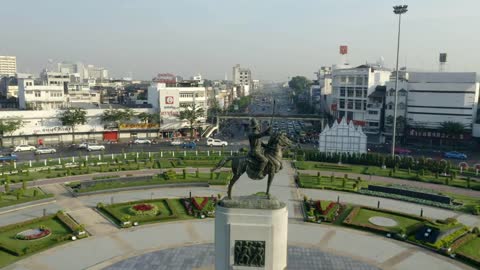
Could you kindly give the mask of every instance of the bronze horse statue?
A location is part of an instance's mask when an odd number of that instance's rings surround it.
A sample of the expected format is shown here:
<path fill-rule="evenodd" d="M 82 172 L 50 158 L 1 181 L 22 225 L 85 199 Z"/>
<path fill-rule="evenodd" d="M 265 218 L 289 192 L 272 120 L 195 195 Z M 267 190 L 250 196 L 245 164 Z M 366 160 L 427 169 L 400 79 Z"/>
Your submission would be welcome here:
<path fill-rule="evenodd" d="M 282 169 L 282 149 L 291 145 L 291 142 L 284 133 L 275 133 L 271 135 L 267 144 L 262 144 L 264 149 L 264 155 L 268 158 L 268 163 L 262 172 L 255 170 L 256 166 L 256 161 L 248 156 L 237 156 L 225 158 L 218 163 L 215 168 L 212 169 L 212 172 L 219 169 L 229 161 L 233 161 L 231 166 L 233 174 L 232 178 L 229 183 L 228 190 L 228 198 L 231 198 L 231 194 L 232 188 L 236 181 L 246 172 L 250 179 L 255 180 L 262 180 L 268 174 L 268 180 L 267 184 L 266 195 L 269 196 L 269 192 L 270 186 L 274 178 L 275 173 Z"/>

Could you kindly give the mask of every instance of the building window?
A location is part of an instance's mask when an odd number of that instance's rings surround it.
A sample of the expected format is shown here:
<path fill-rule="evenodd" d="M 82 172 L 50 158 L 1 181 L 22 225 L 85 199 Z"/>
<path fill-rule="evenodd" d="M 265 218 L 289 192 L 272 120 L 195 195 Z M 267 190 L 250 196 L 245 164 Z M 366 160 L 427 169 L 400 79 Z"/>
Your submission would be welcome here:
<path fill-rule="evenodd" d="M 345 97 L 345 89 L 346 88 L 342 87 L 340 89 L 340 95 L 341 97 Z"/>
<path fill-rule="evenodd" d="M 358 110 L 362 110 L 362 101 L 360 100 L 356 100 L 355 103 L 355 109 Z"/>
<path fill-rule="evenodd" d="M 347 118 L 348 120 L 352 120 L 353 118 L 353 112 L 347 112 Z"/>
<path fill-rule="evenodd" d="M 398 96 L 407 96 L 407 91 L 405 89 L 401 89 L 398 94 L 400 95 Z"/>
<path fill-rule="evenodd" d="M 348 95 L 348 97 L 354 97 L 354 90 L 352 89 L 348 89 L 347 93 Z"/>
<path fill-rule="evenodd" d="M 393 102 L 390 102 L 387 107 L 390 111 L 391 110 L 393 109 Z"/>
<path fill-rule="evenodd" d="M 345 111 L 339 111 L 339 117 L 342 118 L 345 116 Z"/>
<path fill-rule="evenodd" d="M 389 90 L 389 94 L 390 96 L 394 96 L 395 95 L 395 91 L 393 88 Z"/>
<path fill-rule="evenodd" d="M 360 97 L 361 99 L 362 95 L 362 90 L 355 90 L 355 95 L 356 97 Z"/>
<path fill-rule="evenodd" d="M 369 122 L 369 126 L 372 127 L 378 127 L 379 125 L 379 123 L 375 122 Z"/>
<path fill-rule="evenodd" d="M 368 111 L 368 114 L 371 115 L 378 115 L 378 111 Z"/>
<path fill-rule="evenodd" d="M 353 109 L 353 101 L 349 100 L 347 102 L 347 109 Z"/>
<path fill-rule="evenodd" d="M 363 108 L 366 109 L 367 107 L 367 102 L 365 99 L 363 102 Z"/>
<path fill-rule="evenodd" d="M 363 96 L 366 98 L 368 94 L 368 90 L 366 89 L 364 89 L 363 92 Z"/>
<path fill-rule="evenodd" d="M 38 91 L 33 92 L 35 93 L 35 97 L 41 97 L 41 93 L 42 92 Z"/>
<path fill-rule="evenodd" d="M 405 109 L 405 105 L 402 101 L 401 103 L 397 103 L 399 104 L 397 105 L 399 110 L 404 110 Z"/>
<path fill-rule="evenodd" d="M 345 108 L 345 100 L 344 99 L 340 99 L 339 104 L 340 108 L 343 109 Z"/>
<path fill-rule="evenodd" d="M 342 83 L 346 83 L 347 81 L 347 77 L 345 76 L 340 76 L 340 82 Z"/>

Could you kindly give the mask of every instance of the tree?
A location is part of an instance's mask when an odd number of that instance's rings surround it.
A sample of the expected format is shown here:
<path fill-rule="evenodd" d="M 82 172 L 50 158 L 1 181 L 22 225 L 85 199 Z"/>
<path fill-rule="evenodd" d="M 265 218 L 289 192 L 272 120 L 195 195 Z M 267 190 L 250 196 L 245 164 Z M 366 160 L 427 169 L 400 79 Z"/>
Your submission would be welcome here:
<path fill-rule="evenodd" d="M 221 113 L 222 109 L 221 110 L 218 100 L 215 98 L 211 98 L 209 104 L 210 102 L 210 105 L 207 112 L 207 117 L 212 120 L 212 123 L 214 123 L 215 117 L 217 117 L 218 114 Z"/>
<path fill-rule="evenodd" d="M 458 122 L 449 121 L 445 121 L 440 124 L 441 129 L 440 127 L 441 132 L 445 133 L 448 137 L 456 138 L 458 136 L 464 134 L 465 130 L 465 128 L 463 124 Z"/>
<path fill-rule="evenodd" d="M 122 110 L 118 109 L 111 109 L 104 111 L 103 115 L 101 117 L 101 121 L 107 123 L 115 123 L 118 129 L 118 127 L 121 121 L 128 121 L 135 117 L 135 113 L 130 109 L 127 108 Z"/>
<path fill-rule="evenodd" d="M 311 85 L 311 81 L 306 78 L 307 77 L 301 76 L 295 76 L 290 80 L 288 84 L 290 88 L 294 90 L 296 95 L 298 95 L 302 93 Z"/>
<path fill-rule="evenodd" d="M 158 113 L 154 114 L 143 112 L 135 116 L 142 122 L 145 123 L 160 123 L 160 116 Z"/>
<path fill-rule="evenodd" d="M 192 107 L 188 107 L 181 111 L 180 112 L 178 118 L 181 120 L 185 120 L 189 123 L 190 131 L 190 138 L 193 139 L 193 136 L 194 126 L 199 123 L 199 118 L 204 117 L 204 112 L 203 108 L 197 108 L 195 104 L 194 103 Z"/>
<path fill-rule="evenodd" d="M 72 137 L 72 143 L 75 143 L 75 129 L 77 125 L 82 125 L 86 123 L 87 122 L 87 118 L 86 116 L 87 112 L 83 109 L 79 108 L 70 108 L 60 113 L 59 118 L 59 119 L 62 123 L 62 125 L 71 127 Z"/>
<path fill-rule="evenodd" d="M 10 118 L 8 119 L 1 119 L 0 122 L 0 147 L 3 147 L 3 138 L 5 134 L 10 134 L 17 130 L 23 126 L 23 122 L 21 119 L 15 118 Z"/>

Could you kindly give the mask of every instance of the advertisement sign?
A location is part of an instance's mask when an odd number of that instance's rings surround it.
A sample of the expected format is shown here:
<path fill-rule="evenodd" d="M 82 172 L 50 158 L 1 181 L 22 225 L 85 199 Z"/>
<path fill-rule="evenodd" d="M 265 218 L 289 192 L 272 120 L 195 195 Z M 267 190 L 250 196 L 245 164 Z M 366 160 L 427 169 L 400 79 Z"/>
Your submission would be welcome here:
<path fill-rule="evenodd" d="M 344 45 L 341 45 L 340 48 L 340 53 L 341 55 L 345 55 L 348 54 L 348 46 Z"/>
<path fill-rule="evenodd" d="M 121 123 L 119 126 L 120 129 L 157 129 L 161 126 L 157 123 Z"/>
<path fill-rule="evenodd" d="M 178 90 L 173 88 L 174 89 L 162 89 L 162 91 L 160 91 L 160 114 L 164 119 L 167 118 L 177 118 L 179 113 L 180 106 L 179 101 L 179 92 Z"/>
<path fill-rule="evenodd" d="M 165 99 L 165 104 L 174 104 L 175 98 L 172 96 L 166 96 Z"/>

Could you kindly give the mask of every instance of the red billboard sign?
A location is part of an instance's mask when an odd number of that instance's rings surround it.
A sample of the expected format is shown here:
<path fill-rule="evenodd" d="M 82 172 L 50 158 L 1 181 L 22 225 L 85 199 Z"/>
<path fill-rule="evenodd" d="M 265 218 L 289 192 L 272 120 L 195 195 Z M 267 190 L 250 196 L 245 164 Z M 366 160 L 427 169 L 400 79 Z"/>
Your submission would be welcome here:
<path fill-rule="evenodd" d="M 168 105 L 174 104 L 174 97 L 172 96 L 165 96 L 165 104 L 170 104 Z"/>
<path fill-rule="evenodd" d="M 340 48 L 340 53 L 341 55 L 345 55 L 348 54 L 348 46 L 344 45 L 341 45 Z"/>

